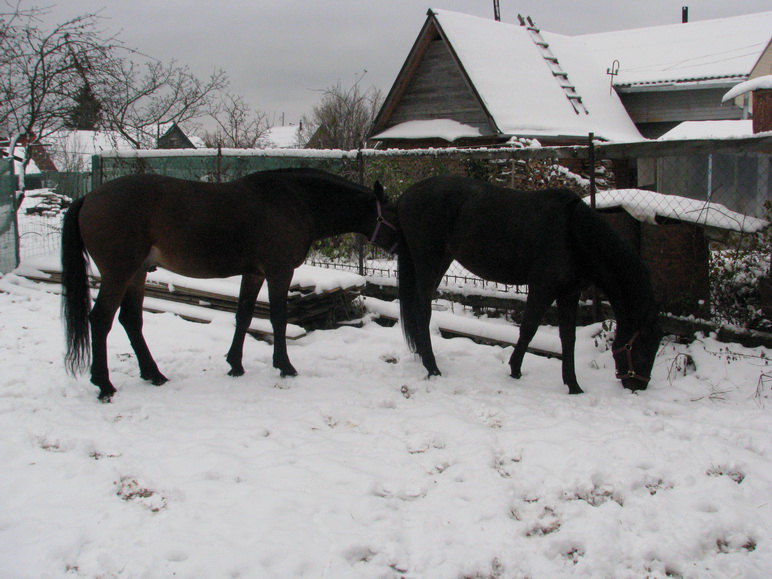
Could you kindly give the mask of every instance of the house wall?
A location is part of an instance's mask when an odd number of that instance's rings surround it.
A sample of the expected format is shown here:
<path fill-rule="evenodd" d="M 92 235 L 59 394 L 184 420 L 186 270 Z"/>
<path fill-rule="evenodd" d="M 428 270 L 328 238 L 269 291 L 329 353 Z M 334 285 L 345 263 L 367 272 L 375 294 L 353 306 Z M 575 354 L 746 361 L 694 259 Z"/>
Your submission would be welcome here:
<path fill-rule="evenodd" d="M 678 123 L 685 121 L 706 120 L 734 120 L 742 118 L 742 109 L 733 104 L 722 104 L 722 98 L 729 87 L 711 88 L 712 89 L 658 91 L 652 90 L 636 92 L 620 91 L 620 97 L 630 116 L 644 136 L 656 139 Z"/>
<path fill-rule="evenodd" d="M 392 115 L 388 125 L 393 126 L 403 122 L 415 120 L 452 119 L 464 124 L 478 128 L 484 136 L 493 133 L 486 116 L 467 84 L 463 75 L 454 61 L 448 48 L 443 41 L 438 39 L 431 42 L 413 78 Z"/>

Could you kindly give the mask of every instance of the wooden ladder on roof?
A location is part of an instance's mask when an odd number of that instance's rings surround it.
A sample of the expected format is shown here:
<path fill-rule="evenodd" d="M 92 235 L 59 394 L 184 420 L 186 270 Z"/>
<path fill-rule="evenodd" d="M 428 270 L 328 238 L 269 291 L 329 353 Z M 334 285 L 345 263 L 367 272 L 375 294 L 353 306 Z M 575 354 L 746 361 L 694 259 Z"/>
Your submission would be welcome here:
<path fill-rule="evenodd" d="M 518 19 L 521 25 L 527 29 L 534 43 L 547 64 L 553 75 L 577 114 L 589 114 L 581 96 L 568 78 L 568 74 L 561 65 L 551 49 L 549 44 L 542 35 L 540 30 L 534 23 L 530 16 L 525 18 L 518 14 Z"/>

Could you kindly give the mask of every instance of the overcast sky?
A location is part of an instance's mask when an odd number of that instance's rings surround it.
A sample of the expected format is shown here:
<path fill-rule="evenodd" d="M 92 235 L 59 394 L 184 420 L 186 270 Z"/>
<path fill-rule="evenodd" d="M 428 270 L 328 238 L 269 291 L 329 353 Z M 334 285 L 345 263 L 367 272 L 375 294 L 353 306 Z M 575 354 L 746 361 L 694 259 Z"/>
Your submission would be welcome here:
<path fill-rule="evenodd" d="M 253 108 L 267 112 L 279 125 L 283 114 L 286 124 L 295 123 L 319 101 L 321 90 L 340 81 L 347 87 L 367 70 L 363 85 L 389 90 L 426 17 L 428 8 L 444 9 L 493 18 L 493 0 L 58 0 L 50 16 L 57 21 L 82 13 L 101 11 L 105 29 L 118 32 L 123 42 L 163 62 L 173 58 L 189 66 L 202 78 L 217 67 L 226 70 L 231 81 L 231 90 L 245 98 Z M 681 22 L 681 7 L 688 4 L 691 21 L 772 10 L 772 0 L 577 0 L 500 0 L 502 21 L 515 22 L 517 14 L 530 15 L 543 30 L 570 35 L 675 23 Z"/>

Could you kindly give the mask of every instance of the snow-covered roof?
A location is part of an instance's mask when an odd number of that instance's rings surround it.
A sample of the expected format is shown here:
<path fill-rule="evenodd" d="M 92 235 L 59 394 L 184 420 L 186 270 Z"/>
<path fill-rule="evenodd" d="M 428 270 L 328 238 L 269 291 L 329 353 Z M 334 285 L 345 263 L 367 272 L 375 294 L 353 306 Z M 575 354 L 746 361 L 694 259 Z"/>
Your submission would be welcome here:
<path fill-rule="evenodd" d="M 753 136 L 753 120 L 719 120 L 717 121 L 686 121 L 681 123 L 658 138 L 659 141 L 670 140 L 707 139 L 719 139 L 742 138 Z"/>
<path fill-rule="evenodd" d="M 598 138 L 614 141 L 636 141 L 642 138 L 614 91 L 610 91 L 604 63 L 599 62 L 587 51 L 583 42 L 562 35 L 543 33 L 544 37 L 582 99 L 589 114 L 577 113 L 525 27 L 445 10 L 431 10 L 436 20 L 488 111 L 502 134 L 529 136 L 584 136 L 593 131 Z"/>
<path fill-rule="evenodd" d="M 48 136 L 45 140 L 49 146 L 48 150 L 51 157 L 59 171 L 86 171 L 91 169 L 91 156 L 109 151 L 127 151 L 135 148 L 131 143 L 117 132 L 111 131 L 61 130 Z"/>
<path fill-rule="evenodd" d="M 772 75 L 765 75 L 741 83 L 735 86 L 726 93 L 722 98 L 722 102 L 726 102 L 753 91 L 767 89 L 767 90 L 772 89 Z"/>
<path fill-rule="evenodd" d="M 415 139 L 438 138 L 451 142 L 461 138 L 476 137 L 482 136 L 478 128 L 463 124 L 451 119 L 434 119 L 432 120 L 418 120 L 405 122 L 394 126 L 378 134 L 376 138 L 390 139 L 394 138 L 403 139 Z"/>
<path fill-rule="evenodd" d="M 573 38 L 584 42 L 588 50 L 606 67 L 611 67 L 614 60 L 619 60 L 619 73 L 615 80 L 616 86 L 678 83 L 700 81 L 709 79 L 746 80 L 772 39 L 772 11 L 725 18 L 584 35 Z"/>
<path fill-rule="evenodd" d="M 759 232 L 768 226 L 770 222 L 733 211 L 721 204 L 671 195 L 667 195 L 647 190 L 631 189 L 602 191 L 596 194 L 595 201 L 597 209 L 622 208 L 639 221 L 655 224 L 657 216 L 710 227 L 746 233 Z"/>
<path fill-rule="evenodd" d="M 299 127 L 295 125 L 288 125 L 286 126 L 274 126 L 269 128 L 263 136 L 261 140 L 265 143 L 266 148 L 295 148 L 299 146 Z"/>

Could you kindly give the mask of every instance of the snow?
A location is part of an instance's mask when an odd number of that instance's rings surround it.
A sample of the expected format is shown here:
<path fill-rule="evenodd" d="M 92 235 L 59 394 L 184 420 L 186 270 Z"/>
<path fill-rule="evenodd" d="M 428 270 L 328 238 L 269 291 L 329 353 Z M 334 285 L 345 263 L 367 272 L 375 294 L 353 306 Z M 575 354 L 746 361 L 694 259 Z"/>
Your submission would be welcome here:
<path fill-rule="evenodd" d="M 747 233 L 758 232 L 769 226 L 768 221 L 731 211 L 722 204 L 637 189 L 620 189 L 596 193 L 596 208 L 603 209 L 621 207 L 637 220 L 644 222 L 655 224 L 657 216 L 713 227 Z M 588 197 L 584 199 L 589 204 Z"/>
<path fill-rule="evenodd" d="M 599 63 L 586 50 L 583 42 L 566 36 L 544 33 L 545 39 L 565 70 L 587 108 L 590 114 L 577 114 L 531 38 L 525 27 L 445 10 L 433 10 L 445 36 L 458 57 L 478 93 L 502 133 L 529 137 L 554 136 L 585 136 L 593 131 L 598 138 L 615 141 L 638 141 L 643 140 L 614 91 L 609 90 L 609 83 L 605 72 L 606 62 Z M 497 59 L 495 55 L 507 55 Z"/>
<path fill-rule="evenodd" d="M 721 139 L 744 138 L 753 136 L 753 131 L 752 120 L 718 120 L 716 121 L 686 121 L 681 123 L 658 138 L 660 140 L 711 139 Z"/>
<path fill-rule="evenodd" d="M 262 139 L 266 144 L 268 148 L 297 148 L 299 140 L 299 127 L 294 125 L 289 125 L 285 126 L 274 126 L 269 128 Z"/>
<path fill-rule="evenodd" d="M 388 138 L 401 139 L 439 138 L 451 142 L 463 137 L 481 137 L 480 129 L 449 119 L 435 119 L 428 120 L 407 121 L 394 126 L 372 137 L 372 139 Z"/>
<path fill-rule="evenodd" d="M 735 86 L 726 93 L 722 99 L 722 102 L 726 102 L 752 91 L 759 90 L 768 90 L 772 89 L 772 75 L 766 75 L 746 81 Z"/>
<path fill-rule="evenodd" d="M 0 349 L 4 362 L 0 380 L 0 568 L 7 577 L 162 577 L 456 577 L 460 576 L 603 577 L 764 577 L 772 566 L 772 422 L 769 418 L 772 381 L 767 364 L 770 351 L 722 344 L 707 336 L 688 346 L 666 342 L 660 351 L 650 389 L 634 396 L 614 380 L 611 356 L 597 327 L 578 332 L 577 371 L 587 395 L 571 397 L 560 383 L 560 361 L 528 355 L 519 382 L 507 376 L 510 349 L 479 345 L 465 339 L 432 337 L 443 377 L 427 380 L 422 366 L 405 348 L 399 326 L 385 328 L 366 318 L 363 326 L 313 332 L 288 346 L 300 376 L 282 380 L 271 366 L 271 346 L 251 339 L 245 345 L 246 376 L 238 379 L 225 376 L 232 324 L 192 324 L 170 314 L 146 314 L 145 332 L 158 363 L 172 381 L 158 388 L 140 380 L 131 348 L 118 323 L 110 335 L 109 360 L 118 392 L 112 404 L 99 404 L 87 377 L 71 378 L 64 373 L 58 296 L 29 281 L 23 291 L 0 294 Z"/>
<path fill-rule="evenodd" d="M 707 20 L 578 36 L 574 38 L 585 43 L 592 54 L 609 68 L 615 59 L 620 62 L 619 73 L 614 82 L 618 86 L 701 81 L 705 79 L 746 79 L 751 72 L 769 43 L 772 26 L 772 11 L 711 20 Z"/>
<path fill-rule="evenodd" d="M 115 150 L 135 150 L 134 146 L 119 133 L 114 131 L 64 130 L 49 135 L 45 140 L 48 145 L 48 150 L 58 170 L 63 171 L 91 171 L 92 156 Z"/>

